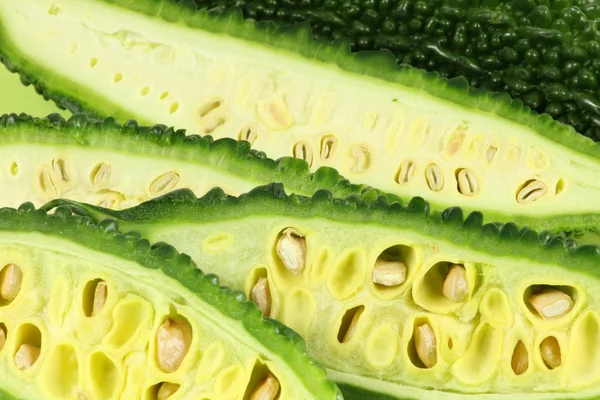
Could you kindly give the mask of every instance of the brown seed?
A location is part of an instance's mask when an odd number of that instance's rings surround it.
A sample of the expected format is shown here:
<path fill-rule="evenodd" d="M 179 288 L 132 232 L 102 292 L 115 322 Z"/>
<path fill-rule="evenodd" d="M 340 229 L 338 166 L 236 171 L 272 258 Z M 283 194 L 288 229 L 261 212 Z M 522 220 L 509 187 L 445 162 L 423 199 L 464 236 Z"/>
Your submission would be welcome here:
<path fill-rule="evenodd" d="M 280 386 L 279 382 L 273 374 L 269 372 L 266 377 L 261 383 L 255 390 L 251 396 L 249 400 L 274 400 L 279 392 Z"/>
<path fill-rule="evenodd" d="M 177 321 L 169 317 L 159 328 L 157 334 L 157 356 L 159 367 L 164 371 L 169 373 L 174 372 L 178 369 L 186 356 L 190 347 L 192 339 L 192 333 L 191 329 L 187 323 L 182 321 Z"/>
<path fill-rule="evenodd" d="M 528 368 L 528 353 L 526 348 L 520 339 L 515 347 L 513 354 L 511 362 L 511 366 L 513 370 L 516 375 L 520 375 L 524 373 Z"/>
<path fill-rule="evenodd" d="M 364 306 L 360 306 L 355 309 L 354 314 L 346 332 L 345 332 L 343 337 L 341 343 L 345 343 L 349 341 L 355 332 L 358 325 L 358 322 L 362 313 L 364 310 Z"/>
<path fill-rule="evenodd" d="M 414 331 L 413 333 L 416 352 L 419 358 L 426 368 L 432 368 L 437 362 L 437 357 L 436 340 L 434 332 L 430 325 L 426 323 L 414 327 Z"/>
<path fill-rule="evenodd" d="M 573 301 L 569 295 L 559 290 L 551 288 L 544 288 L 531 295 L 528 300 L 531 305 L 543 319 L 550 319 L 562 316 L 568 313 L 573 308 Z"/>
<path fill-rule="evenodd" d="M 22 282 L 22 271 L 17 265 L 13 264 L 7 264 L 0 273 L 0 295 L 4 300 L 11 301 L 17 296 L 20 291 Z"/>
<path fill-rule="evenodd" d="M 107 286 L 105 282 L 99 282 L 95 289 L 94 298 L 91 315 L 92 317 L 96 315 L 101 311 L 104 306 L 106 302 L 107 294 Z"/>
<path fill-rule="evenodd" d="M 179 389 L 180 385 L 178 384 L 167 382 L 162 382 L 159 387 L 158 389 L 157 396 L 157 400 L 165 400 L 169 398 L 171 396 Z"/>
<path fill-rule="evenodd" d="M 560 346 L 556 338 L 552 336 L 549 336 L 542 341 L 540 345 L 540 352 L 543 360 L 546 365 L 549 369 L 553 369 L 559 367 L 562 363 L 561 353 Z"/>
<path fill-rule="evenodd" d="M 405 264 L 399 261 L 394 261 L 381 259 L 377 259 L 372 274 L 372 281 L 377 284 L 390 287 L 393 286 L 397 286 L 405 282 L 407 270 Z"/>
<path fill-rule="evenodd" d="M 458 302 L 462 302 L 467 296 L 469 292 L 465 266 L 456 264 L 451 264 L 442 286 L 442 292 L 444 296 L 453 301 Z"/>
<path fill-rule="evenodd" d="M 269 285 L 267 278 L 260 277 L 257 282 L 254 286 L 251 291 L 251 300 L 256 304 L 266 318 L 270 315 L 271 305 L 271 297 Z"/>
<path fill-rule="evenodd" d="M 31 367 L 37 360 L 39 356 L 41 351 L 39 347 L 28 344 L 22 344 L 19 348 L 17 352 L 14 357 L 15 364 L 19 370 L 25 370 Z"/>
<path fill-rule="evenodd" d="M 292 228 L 286 228 L 282 233 L 278 241 L 276 248 L 276 252 L 287 269 L 294 274 L 300 273 L 305 269 L 306 261 L 306 238 L 296 230 Z"/>
<path fill-rule="evenodd" d="M 461 169 L 457 175 L 457 185 L 459 193 L 468 196 L 473 196 L 479 194 L 479 186 L 478 181 L 476 176 L 473 172 L 466 169 Z"/>

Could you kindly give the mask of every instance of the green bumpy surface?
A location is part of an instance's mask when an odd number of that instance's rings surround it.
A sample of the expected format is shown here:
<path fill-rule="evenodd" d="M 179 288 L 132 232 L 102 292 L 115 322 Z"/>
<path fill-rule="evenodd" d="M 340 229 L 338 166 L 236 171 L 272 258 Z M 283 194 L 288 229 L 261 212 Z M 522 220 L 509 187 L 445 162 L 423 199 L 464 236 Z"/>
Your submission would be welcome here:
<path fill-rule="evenodd" d="M 600 252 L 597 246 L 577 246 L 573 240 L 518 228 L 512 223 L 482 225 L 482 214 L 473 212 L 466 219 L 459 208 L 448 209 L 441 215 L 430 215 L 427 203 L 415 197 L 406 207 L 388 203 L 383 195 L 369 206 L 355 197 L 334 200 L 326 190 L 317 192 L 312 198 L 286 194 L 280 185 L 270 184 L 238 197 L 227 196 L 218 187 L 199 200 L 185 188 L 126 210 L 116 211 L 60 199 L 43 206 L 48 211 L 61 204 L 69 204 L 74 212 L 106 223 L 117 220 L 121 229 L 135 229 L 154 240 L 171 243 L 202 262 L 208 271 L 217 273 L 228 286 L 244 291 L 268 315 L 286 324 L 305 338 L 309 353 L 323 364 L 348 398 L 462 399 L 477 395 L 477 399 L 596 399 L 600 394 Z M 542 317 L 531 302 L 541 289 L 559 292 L 573 304 L 563 315 Z M 381 260 L 400 262 L 405 266 L 404 281 L 388 284 L 373 281 Z M 437 360 L 426 364 L 417 348 L 415 328 L 427 324 L 431 329 L 430 348 Z M 445 293 L 451 263 L 463 268 L 464 297 L 459 299 Z M 559 363 L 547 364 L 545 340 L 554 341 Z M 295 230 L 296 245 L 283 244 L 289 227 Z"/>
<path fill-rule="evenodd" d="M 596 140 L 600 140 L 600 95 L 598 81 L 600 70 L 600 33 L 597 25 L 600 21 L 600 4 L 589 0 L 497 0 L 491 1 L 469 0 L 395 0 L 375 1 L 353 0 L 194 0 L 199 7 L 217 11 L 239 6 L 246 18 L 258 20 L 273 20 L 281 24 L 309 23 L 316 37 L 331 40 L 348 37 L 353 51 L 387 49 L 393 52 L 398 63 L 404 63 L 451 78 L 461 76 L 467 77 L 472 86 L 507 93 L 539 113 L 548 113 L 556 119 L 574 126 L 576 130 Z"/>
<path fill-rule="evenodd" d="M 216 138 L 246 139 L 273 159 L 293 155 L 306 160 L 312 172 L 322 166 L 332 166 L 351 182 L 364 183 L 388 193 L 407 198 L 424 197 L 438 210 L 453 206 L 482 211 L 489 220 L 512 221 L 539 229 L 573 229 L 592 225 L 598 209 L 600 149 L 593 142 L 547 116 L 535 116 L 509 97 L 469 91 L 464 80 L 447 81 L 408 67 L 399 68 L 390 52 L 350 53 L 346 42 L 330 46 L 314 40 L 308 28 L 285 29 L 274 25 L 243 21 L 239 11 L 214 15 L 165 1 L 93 0 L 0 0 L 0 55 L 11 70 L 20 70 L 22 78 L 71 111 L 84 107 L 123 123 L 132 117 L 143 123 L 161 123 L 186 129 L 188 134 L 210 134 Z M 234 192 L 241 193 L 252 187 L 234 187 Z M 159 181 L 162 189 L 172 174 Z M 230 191 L 229 182 L 216 181 Z M 287 186 L 290 191 L 309 193 Z"/>
<path fill-rule="evenodd" d="M 278 399 L 337 399 L 342 397 L 335 385 L 326 379 L 325 371 L 307 356 L 303 341 L 295 332 L 275 321 L 263 319 L 258 309 L 239 292 L 219 287 L 219 279 L 213 275 L 204 275 L 188 256 L 165 244 L 152 245 L 137 232 L 119 233 L 117 225 L 110 222 L 95 224 L 88 218 L 73 216 L 70 207 L 58 207 L 52 216 L 26 202 L 18 209 L 0 208 L 0 388 L 0 399 L 76 399 L 80 400 L 135 399 L 153 400 L 200 399 L 249 399 L 260 389 L 263 381 L 270 374 L 279 382 Z"/>

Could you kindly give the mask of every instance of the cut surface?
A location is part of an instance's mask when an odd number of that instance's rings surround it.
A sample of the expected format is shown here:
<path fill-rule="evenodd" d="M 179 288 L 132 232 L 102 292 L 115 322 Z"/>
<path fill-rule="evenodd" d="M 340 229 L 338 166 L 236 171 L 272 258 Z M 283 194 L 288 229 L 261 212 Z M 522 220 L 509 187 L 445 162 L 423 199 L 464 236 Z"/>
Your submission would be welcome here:
<path fill-rule="evenodd" d="M 324 165 L 334 167 L 345 177 L 403 197 L 422 196 L 439 209 L 457 205 L 469 210 L 483 210 L 487 218 L 520 221 L 536 228 L 546 228 L 535 221 L 599 211 L 595 199 L 600 192 L 600 153 L 591 141 L 576 134 L 573 130 L 486 94 L 477 96 L 413 70 L 397 69 L 393 59 L 380 55 L 349 56 L 343 48 L 313 44 L 302 30 L 275 35 L 250 23 L 242 23 L 237 14 L 209 15 L 161 1 L 142 0 L 134 6 L 143 12 L 132 11 L 130 1 L 74 0 L 1 0 L 0 4 L 1 52 L 16 68 L 35 76 L 52 97 L 74 107 L 73 100 L 105 116 L 113 115 L 122 122 L 133 117 L 144 123 L 164 123 L 186 129 L 189 134 L 203 134 L 252 140 L 253 146 L 274 159 L 292 155 L 306 160 L 312 170 Z"/>
<path fill-rule="evenodd" d="M 107 400 L 120 398 L 153 400 L 246 398 L 266 391 L 257 379 L 268 375 L 270 387 L 277 386 L 280 399 L 318 398 L 339 399 L 337 387 L 325 379 L 325 373 L 306 356 L 299 338 L 287 328 L 263 320 L 258 309 L 237 294 L 218 288 L 218 279 L 205 277 L 189 259 L 169 246 L 157 245 L 151 250 L 148 241 L 134 234 L 123 236 L 109 226 L 98 227 L 70 215 L 70 209 L 58 211 L 59 216 L 51 217 L 33 210 L 30 204 L 19 211 L 2 209 L 0 224 L 0 264 L 19 267 L 22 272 L 22 282 L 11 301 L 0 304 L 0 324 L 3 340 L 0 350 L 0 385 L 10 398 Z M 95 314 L 88 312 L 93 303 Z"/>
<path fill-rule="evenodd" d="M 227 197 L 217 188 L 200 201 L 188 191 L 180 191 L 121 212 L 74 204 L 74 210 L 99 220 L 116 216 L 122 229 L 136 229 L 154 240 L 164 241 L 181 248 L 204 265 L 207 272 L 219 274 L 225 284 L 261 301 L 256 288 L 268 282 L 269 316 L 290 326 L 306 339 L 309 353 L 329 369 L 329 375 L 339 383 L 393 396 L 401 394 L 407 398 L 460 399 L 462 394 L 476 393 L 479 399 L 496 399 L 500 394 L 508 399 L 551 399 L 563 391 L 571 398 L 594 398 L 600 395 L 600 351 L 573 351 L 581 340 L 593 348 L 600 333 L 600 276 L 596 267 L 599 261 L 595 249 L 566 250 L 561 241 L 524 229 L 520 234 L 513 224 L 504 225 L 499 233 L 496 225 L 481 226 L 481 214 L 473 213 L 464 223 L 456 208 L 442 218 L 424 215 L 425 204 L 411 202 L 410 213 L 397 206 L 368 208 L 361 202 L 353 206 L 318 195 L 311 199 L 284 196 L 279 185 L 269 185 L 238 198 Z M 305 268 L 299 272 L 288 269 L 277 248 L 281 238 L 291 231 L 303 239 Z M 373 270 L 381 266 L 381 259 L 405 267 L 402 283 L 386 286 L 373 281 Z M 543 304 L 570 299 L 571 308 L 542 317 L 537 310 L 540 292 L 553 294 Z M 555 341 L 541 343 L 551 336 Z"/>

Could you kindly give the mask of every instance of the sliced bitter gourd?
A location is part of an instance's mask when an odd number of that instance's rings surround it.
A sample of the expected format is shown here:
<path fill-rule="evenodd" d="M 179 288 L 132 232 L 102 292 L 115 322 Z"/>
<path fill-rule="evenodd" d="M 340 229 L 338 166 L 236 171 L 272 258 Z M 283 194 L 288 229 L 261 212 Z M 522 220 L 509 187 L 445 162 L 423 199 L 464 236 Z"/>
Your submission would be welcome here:
<path fill-rule="evenodd" d="M 463 399 L 477 393 L 477 399 L 516 399 L 596 398 L 600 397 L 600 255 L 596 246 L 577 246 L 569 239 L 518 228 L 513 224 L 483 226 L 481 213 L 471 213 L 465 220 L 459 208 L 448 209 L 441 215 L 428 215 L 428 205 L 421 199 L 413 199 L 405 209 L 398 204 L 387 205 L 383 196 L 369 206 L 353 198 L 333 200 L 327 191 L 320 191 L 311 198 L 285 195 L 280 184 L 257 188 L 241 197 L 228 197 L 218 188 L 199 200 L 188 190 L 181 190 L 127 210 L 115 211 L 67 201 L 77 213 L 107 222 L 117 220 L 122 229 L 136 229 L 153 240 L 169 242 L 201 261 L 207 271 L 218 273 L 227 285 L 244 291 L 265 314 L 287 325 L 305 337 L 309 353 L 329 369 L 329 374 L 350 398 L 372 398 L 373 393 L 407 399 Z M 66 200 L 57 200 L 44 207 L 50 209 Z"/>
<path fill-rule="evenodd" d="M 181 254 L 169 245 L 154 245 L 134 232 L 121 235 L 113 223 L 94 224 L 89 218 L 74 217 L 68 207 L 60 208 L 51 216 L 27 203 L 17 209 L 0 209 L 0 397 L 4 399 L 75 399 L 84 400 L 133 399 L 156 400 L 171 399 L 341 399 L 338 388 L 326 378 L 325 371 L 310 360 L 298 335 L 278 322 L 263 319 L 259 310 L 239 292 L 219 288 L 217 276 L 203 274 L 187 255 Z"/>
<path fill-rule="evenodd" d="M 247 140 L 271 158 L 292 155 L 305 159 L 313 170 L 324 165 L 334 167 L 345 177 L 403 197 L 424 196 L 438 209 L 456 205 L 468 210 L 481 210 L 490 218 L 525 222 L 533 226 L 552 217 L 598 211 L 595 200 L 600 192 L 598 173 L 600 149 L 570 127 L 551 120 L 550 116 L 536 116 L 508 98 L 483 92 L 469 93 L 464 81 L 445 81 L 415 69 L 399 68 L 390 52 L 351 54 L 346 46 L 329 46 L 323 42 L 315 42 L 307 29 L 282 30 L 271 24 L 258 25 L 250 21 L 243 22 L 239 12 L 212 15 L 162 0 L 19 0 L 0 0 L 0 54 L 10 68 L 21 72 L 24 80 L 34 82 L 46 95 L 75 111 L 79 106 L 124 122 L 132 117 L 143 123 L 164 123 L 196 133 Z"/>

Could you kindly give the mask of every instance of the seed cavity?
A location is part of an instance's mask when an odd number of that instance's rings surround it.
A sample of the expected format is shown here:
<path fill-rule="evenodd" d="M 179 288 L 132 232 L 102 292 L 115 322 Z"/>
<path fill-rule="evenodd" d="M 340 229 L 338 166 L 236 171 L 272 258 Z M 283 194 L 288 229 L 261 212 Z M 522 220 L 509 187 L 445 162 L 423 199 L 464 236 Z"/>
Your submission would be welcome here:
<path fill-rule="evenodd" d="M 7 330 L 6 326 L 2 323 L 0 323 L 0 350 L 1 352 L 3 348 L 6 343 L 7 335 Z"/>
<path fill-rule="evenodd" d="M 171 192 L 178 182 L 180 177 L 178 173 L 172 171 L 164 174 L 155 179 L 150 186 L 150 192 L 152 196 L 159 196 L 166 193 Z"/>
<path fill-rule="evenodd" d="M 177 102 L 173 102 L 175 103 L 172 103 L 169 110 L 169 114 L 172 114 L 176 112 L 179 108 L 179 103 Z"/>
<path fill-rule="evenodd" d="M 158 388 L 156 396 L 156 400 L 165 400 L 172 396 L 173 394 L 179 390 L 180 386 L 181 385 L 169 382 L 163 382 L 158 385 Z"/>
<path fill-rule="evenodd" d="M 547 186 L 543 182 L 536 180 L 529 180 L 521 187 L 517 193 L 517 202 L 521 204 L 529 204 L 542 198 L 548 191 Z"/>
<path fill-rule="evenodd" d="M 169 94 L 169 92 L 163 92 L 160 96 L 160 100 L 163 100 L 167 98 Z"/>
<path fill-rule="evenodd" d="M 125 200 L 125 196 L 119 192 L 113 191 L 107 189 L 103 189 L 96 193 L 100 196 L 95 203 L 96 205 L 104 208 L 113 209 L 117 208 L 117 206 Z"/>
<path fill-rule="evenodd" d="M 349 341 L 355 333 L 360 317 L 363 312 L 365 307 L 361 305 L 346 311 L 342 319 L 338 332 L 337 338 L 339 343 L 345 343 Z"/>
<path fill-rule="evenodd" d="M 555 195 L 557 195 L 563 191 L 565 186 L 564 180 L 561 178 L 562 179 L 558 179 L 558 180 L 555 187 Z"/>
<path fill-rule="evenodd" d="M 439 166 L 435 164 L 432 164 L 427 167 L 425 171 L 425 175 L 428 186 L 432 191 L 436 192 L 442 190 L 444 186 L 444 178 L 441 170 Z"/>
<path fill-rule="evenodd" d="M 442 286 L 442 292 L 444 296 L 453 301 L 458 302 L 462 302 L 467 296 L 469 292 L 466 269 L 463 265 L 454 264 L 450 264 L 448 271 Z"/>
<path fill-rule="evenodd" d="M 55 198 L 58 196 L 58 192 L 54 184 L 49 168 L 43 166 L 38 175 L 38 183 L 41 190 L 44 194 L 51 198 Z"/>
<path fill-rule="evenodd" d="M 217 109 L 223 104 L 224 100 L 218 99 L 207 102 L 203 105 L 198 108 L 197 112 L 198 118 L 202 118 L 206 116 L 213 111 Z"/>
<path fill-rule="evenodd" d="M 13 177 L 14 176 L 18 175 L 19 169 L 18 165 L 16 161 L 14 161 L 11 165 L 10 169 L 10 173 Z"/>
<path fill-rule="evenodd" d="M 165 372 L 170 373 L 177 371 L 188 352 L 192 341 L 192 331 L 188 321 L 176 320 L 172 318 L 167 318 L 159 328 L 156 335 L 157 357 L 159 368 Z"/>
<path fill-rule="evenodd" d="M 516 375 L 520 375 L 526 372 L 528 368 L 528 354 L 527 350 L 525 346 L 520 339 L 514 349 L 511 361 L 511 366 L 513 371 Z"/>
<path fill-rule="evenodd" d="M 423 323 L 419 324 L 415 324 L 413 331 L 413 336 L 414 346 L 418 359 L 425 368 L 431 368 L 435 366 L 437 362 L 437 343 L 434 331 L 433 330 L 429 323 Z"/>
<path fill-rule="evenodd" d="M 274 97 L 267 100 L 262 100 L 258 102 L 257 109 L 258 113 L 265 125 L 275 130 L 281 130 L 289 128 L 293 124 L 292 116 L 283 100 L 278 97 Z"/>
<path fill-rule="evenodd" d="M 498 148 L 493 146 L 490 146 L 486 152 L 486 158 L 488 163 L 491 163 L 497 154 Z"/>
<path fill-rule="evenodd" d="M 250 397 L 250 400 L 275 400 L 279 392 L 280 388 L 280 384 L 276 377 L 269 371 L 267 375 L 255 390 Z"/>
<path fill-rule="evenodd" d="M 382 258 L 378 258 L 372 272 L 372 281 L 377 284 L 388 287 L 398 286 L 406 281 L 407 271 L 407 267 L 403 262 L 395 260 L 389 260 Z"/>
<path fill-rule="evenodd" d="M 90 68 L 94 68 L 97 64 L 98 63 L 98 59 L 94 57 L 92 58 L 91 58 L 89 63 L 90 67 Z"/>
<path fill-rule="evenodd" d="M 238 139 L 248 141 L 252 146 L 258 137 L 258 131 L 256 127 L 254 126 L 249 125 L 241 129 L 238 135 Z"/>
<path fill-rule="evenodd" d="M 414 176 L 416 168 L 415 163 L 411 160 L 404 160 L 401 164 L 395 179 L 396 182 L 400 184 L 405 184 L 409 183 Z"/>
<path fill-rule="evenodd" d="M 286 228 L 281 233 L 276 246 L 276 252 L 284 265 L 289 271 L 296 275 L 300 273 L 305 269 L 306 263 L 306 237 L 294 228 Z"/>
<path fill-rule="evenodd" d="M 143 96 L 144 96 L 148 95 L 150 91 L 150 87 L 146 86 L 144 86 L 140 91 L 140 95 Z"/>
<path fill-rule="evenodd" d="M 116 83 L 120 82 L 123 78 L 123 74 L 122 73 L 118 73 L 116 74 L 115 74 L 113 79 L 115 83 Z"/>
<path fill-rule="evenodd" d="M 0 297 L 7 303 L 12 302 L 20 292 L 22 283 L 22 270 L 15 264 L 10 263 L 4 266 L 0 273 Z"/>
<path fill-rule="evenodd" d="M 269 284 L 267 278 L 261 276 L 253 287 L 251 291 L 251 300 L 256 304 L 266 318 L 270 315 L 271 305 L 271 296 Z"/>
<path fill-rule="evenodd" d="M 370 151 L 366 145 L 358 144 L 354 144 L 350 149 L 350 154 L 354 159 L 354 163 L 352 168 L 352 172 L 359 174 L 364 173 L 371 167 L 372 161 L 372 157 Z"/>
<path fill-rule="evenodd" d="M 478 194 L 480 190 L 478 180 L 474 172 L 466 169 L 459 169 L 456 174 L 457 184 L 457 190 L 462 194 L 468 196 L 473 196 Z"/>
<path fill-rule="evenodd" d="M 112 172 L 112 165 L 105 163 L 100 163 L 93 169 L 90 175 L 90 180 L 94 186 L 99 188 L 103 188 L 107 186 Z"/>
<path fill-rule="evenodd" d="M 544 339 L 540 344 L 540 352 L 543 360 L 546 366 L 550 369 L 554 369 L 558 367 L 562 364 L 561 350 L 557 339 L 553 336 L 549 336 Z"/>
<path fill-rule="evenodd" d="M 69 175 L 67 171 L 66 164 L 65 160 L 58 158 L 60 159 L 53 159 L 52 164 L 53 169 L 55 173 L 55 174 L 63 184 L 69 183 L 70 179 Z"/>
<path fill-rule="evenodd" d="M 550 287 L 545 287 L 528 296 L 528 302 L 543 319 L 551 319 L 563 316 L 569 312 L 573 307 L 573 300 L 568 294 L 560 290 Z"/>
<path fill-rule="evenodd" d="M 218 128 L 226 123 L 226 119 L 224 118 L 218 118 L 215 122 L 210 125 L 209 125 L 204 129 L 204 133 L 206 134 L 210 134 L 212 133 Z"/>
<path fill-rule="evenodd" d="M 312 150 L 310 144 L 304 141 L 302 141 L 295 144 L 293 148 L 293 156 L 300 159 L 305 160 L 308 164 L 311 168 L 313 161 L 313 157 Z"/>
<path fill-rule="evenodd" d="M 84 314 L 88 317 L 92 317 L 100 313 L 104 306 L 108 295 L 108 287 L 105 281 L 97 279 L 87 283 L 83 291 L 83 299 L 82 303 Z"/>
<path fill-rule="evenodd" d="M 31 368 L 36 362 L 40 355 L 41 349 L 41 340 L 42 338 L 40 329 L 36 326 L 28 323 L 19 327 L 15 336 L 18 346 L 16 353 L 14 355 L 14 361 L 17 368 L 22 371 Z"/>
<path fill-rule="evenodd" d="M 322 138 L 321 141 L 320 156 L 322 160 L 327 160 L 334 157 L 337 148 L 338 142 L 336 137 L 332 135 L 327 135 Z"/>

